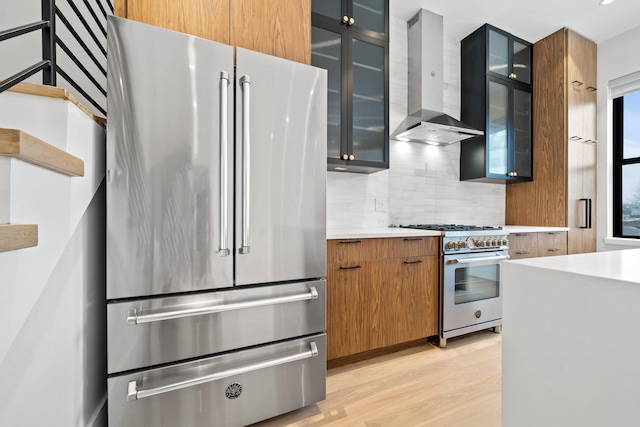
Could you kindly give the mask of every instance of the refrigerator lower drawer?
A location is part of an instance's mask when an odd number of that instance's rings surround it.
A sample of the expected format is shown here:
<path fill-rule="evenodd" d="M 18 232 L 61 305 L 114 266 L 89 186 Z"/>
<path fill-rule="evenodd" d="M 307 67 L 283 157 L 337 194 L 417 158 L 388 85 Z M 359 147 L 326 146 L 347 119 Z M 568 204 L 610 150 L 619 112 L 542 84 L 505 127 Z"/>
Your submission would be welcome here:
<path fill-rule="evenodd" d="M 108 378 L 108 410 L 109 424 L 116 426 L 192 427 L 199 426 L 240 426 L 253 423 L 326 399 L 326 337 L 324 333 L 312 336 L 243 350 L 152 370 Z"/>
<path fill-rule="evenodd" d="M 325 331 L 325 309 L 326 281 L 314 281 L 236 289 L 176 297 L 148 299 L 107 304 L 108 373 L 110 374 L 212 354 Z"/>

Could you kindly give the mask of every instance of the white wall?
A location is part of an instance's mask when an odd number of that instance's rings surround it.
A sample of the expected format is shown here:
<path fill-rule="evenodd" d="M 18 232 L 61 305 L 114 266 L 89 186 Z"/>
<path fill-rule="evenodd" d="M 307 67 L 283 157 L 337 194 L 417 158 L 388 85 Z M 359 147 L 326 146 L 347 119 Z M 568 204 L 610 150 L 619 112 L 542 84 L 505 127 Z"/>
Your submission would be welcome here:
<path fill-rule="evenodd" d="M 327 187 L 327 228 L 348 228 L 378 226 L 385 227 L 392 223 L 463 223 L 481 225 L 504 225 L 505 185 L 459 181 L 459 166 L 460 144 L 456 143 L 445 147 L 429 146 L 424 144 L 390 141 L 390 169 L 369 175 L 333 172 L 328 172 Z M 406 22 L 401 19 L 390 17 L 390 132 L 394 131 L 407 114 L 407 39 Z M 456 118 L 460 118 L 460 42 L 444 34 L 444 112 Z M 388 206 L 386 212 L 376 212 L 375 207 L 375 198 L 386 199 Z"/>
<path fill-rule="evenodd" d="M 598 45 L 598 66 L 597 70 L 598 78 L 598 133 L 597 198 L 598 203 L 597 236 L 597 250 L 617 250 L 640 246 L 640 241 L 635 241 L 631 239 L 611 239 L 612 233 L 611 219 L 612 215 L 612 164 L 613 160 L 612 149 L 612 111 L 608 93 L 608 82 L 612 80 L 640 70 L 640 57 L 637 53 L 640 49 L 640 26 L 634 29 L 599 44 Z"/>

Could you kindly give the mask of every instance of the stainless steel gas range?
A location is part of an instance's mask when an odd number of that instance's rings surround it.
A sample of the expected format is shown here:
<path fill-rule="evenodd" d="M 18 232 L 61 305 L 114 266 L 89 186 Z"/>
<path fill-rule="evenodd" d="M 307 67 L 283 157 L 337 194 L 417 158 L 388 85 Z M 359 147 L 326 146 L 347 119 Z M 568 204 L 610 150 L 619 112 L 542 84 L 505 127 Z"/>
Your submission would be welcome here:
<path fill-rule="evenodd" d="M 440 347 L 446 347 L 447 339 L 472 332 L 491 328 L 496 332 L 500 332 L 502 323 L 501 317 L 502 307 L 501 261 L 508 259 L 508 241 L 507 234 L 500 226 L 484 226 L 441 224 L 417 224 L 413 225 L 400 225 L 396 227 L 441 231 L 440 306 Z"/>

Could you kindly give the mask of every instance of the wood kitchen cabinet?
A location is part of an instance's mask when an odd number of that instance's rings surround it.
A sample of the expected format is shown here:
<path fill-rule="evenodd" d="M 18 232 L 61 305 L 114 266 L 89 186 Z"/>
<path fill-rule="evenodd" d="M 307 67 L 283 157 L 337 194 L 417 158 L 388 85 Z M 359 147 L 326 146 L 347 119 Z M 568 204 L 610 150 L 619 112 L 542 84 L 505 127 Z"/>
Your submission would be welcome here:
<path fill-rule="evenodd" d="M 389 168 L 389 0 L 373 0 L 366 2 L 346 0 L 312 0 L 312 55 L 311 64 L 328 70 L 328 89 L 327 170 L 332 171 L 342 171 L 360 173 L 370 173 Z"/>
<path fill-rule="evenodd" d="M 550 232 L 542 232 L 510 233 L 508 237 L 509 241 L 509 255 L 510 259 L 517 259 L 548 256 L 567 255 L 567 232 L 561 231 L 552 231 Z"/>
<path fill-rule="evenodd" d="M 534 130 L 534 181 L 507 186 L 505 219 L 507 224 L 570 227 L 567 240 L 568 254 L 594 252 L 596 248 L 596 80 L 596 44 L 566 28 L 550 35 L 534 44 L 533 118 Z"/>
<path fill-rule="evenodd" d="M 439 278 L 438 237 L 409 237 L 405 238 L 353 239 L 328 240 L 327 245 L 327 359 L 334 362 L 338 359 L 351 361 L 366 357 L 374 351 L 438 334 L 438 301 Z"/>
<path fill-rule="evenodd" d="M 490 25 L 486 24 L 461 40 L 461 120 L 478 129 L 484 131 L 484 135 L 471 138 L 461 141 L 460 168 L 460 180 L 470 180 L 484 182 L 519 182 L 532 180 L 532 63 L 531 44 L 523 40 Z"/>
<path fill-rule="evenodd" d="M 116 0 L 114 7 L 115 15 L 224 43 L 308 64 L 311 62 L 310 28 L 311 10 L 310 0 L 273 0 L 269 1 L 259 0 L 180 0 L 159 2 L 155 0 Z"/>

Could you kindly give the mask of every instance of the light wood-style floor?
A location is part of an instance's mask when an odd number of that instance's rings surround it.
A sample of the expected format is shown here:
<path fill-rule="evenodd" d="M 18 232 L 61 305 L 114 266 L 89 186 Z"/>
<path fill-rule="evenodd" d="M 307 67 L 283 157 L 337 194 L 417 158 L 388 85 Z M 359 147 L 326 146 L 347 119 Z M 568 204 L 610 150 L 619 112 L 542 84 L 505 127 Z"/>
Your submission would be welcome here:
<path fill-rule="evenodd" d="M 381 426 L 496 427 L 501 426 L 501 335 L 487 331 L 450 339 L 445 350 L 428 343 L 395 353 L 329 370 L 327 374 L 327 397 L 324 401 L 254 425 L 252 427 L 299 426 Z"/>

